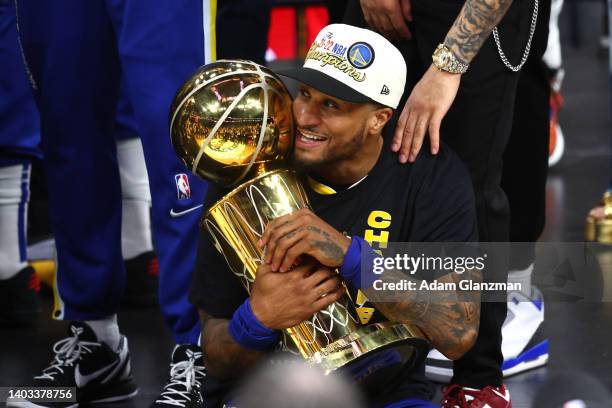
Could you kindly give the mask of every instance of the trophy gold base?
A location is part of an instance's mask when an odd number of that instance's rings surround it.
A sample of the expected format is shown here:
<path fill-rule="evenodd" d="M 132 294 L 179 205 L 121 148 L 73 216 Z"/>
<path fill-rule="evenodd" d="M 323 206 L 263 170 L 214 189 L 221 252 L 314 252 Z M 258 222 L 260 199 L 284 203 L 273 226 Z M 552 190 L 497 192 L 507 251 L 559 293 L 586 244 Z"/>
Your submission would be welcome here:
<path fill-rule="evenodd" d="M 356 361 L 364 355 L 375 356 L 376 351 L 382 351 L 392 347 L 407 346 L 420 349 L 427 349 L 429 344 L 418 330 L 405 324 L 386 322 L 360 327 L 353 332 L 329 344 L 317 352 L 307 360 L 309 363 L 319 365 L 327 374 Z"/>

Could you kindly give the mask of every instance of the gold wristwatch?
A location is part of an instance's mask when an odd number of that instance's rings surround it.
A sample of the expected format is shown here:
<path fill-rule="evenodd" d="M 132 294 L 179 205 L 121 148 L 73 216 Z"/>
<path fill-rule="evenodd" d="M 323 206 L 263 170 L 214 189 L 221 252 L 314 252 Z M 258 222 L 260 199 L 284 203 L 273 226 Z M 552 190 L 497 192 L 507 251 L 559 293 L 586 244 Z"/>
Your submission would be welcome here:
<path fill-rule="evenodd" d="M 432 55 L 432 60 L 435 67 L 441 70 L 456 74 L 464 74 L 467 70 L 470 64 L 466 64 L 459 61 L 448 47 L 442 43 L 438 45 L 438 46 Z"/>

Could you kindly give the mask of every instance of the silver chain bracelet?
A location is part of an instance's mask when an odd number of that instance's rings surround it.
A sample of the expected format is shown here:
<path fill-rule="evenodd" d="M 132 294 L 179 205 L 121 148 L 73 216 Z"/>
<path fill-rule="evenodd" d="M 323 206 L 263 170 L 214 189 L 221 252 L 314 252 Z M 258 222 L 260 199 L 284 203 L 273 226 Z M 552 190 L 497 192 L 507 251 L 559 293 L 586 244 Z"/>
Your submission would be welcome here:
<path fill-rule="evenodd" d="M 508 60 L 505 54 L 502 49 L 497 28 L 496 26 L 493 30 L 493 36 L 501 59 L 507 68 L 517 73 L 523 66 L 528 58 L 532 41 L 536 26 L 537 20 L 539 3 L 538 0 L 534 0 L 534 9 L 531 22 L 529 38 L 526 46 L 522 56 L 521 62 L 517 66 L 513 66 Z"/>

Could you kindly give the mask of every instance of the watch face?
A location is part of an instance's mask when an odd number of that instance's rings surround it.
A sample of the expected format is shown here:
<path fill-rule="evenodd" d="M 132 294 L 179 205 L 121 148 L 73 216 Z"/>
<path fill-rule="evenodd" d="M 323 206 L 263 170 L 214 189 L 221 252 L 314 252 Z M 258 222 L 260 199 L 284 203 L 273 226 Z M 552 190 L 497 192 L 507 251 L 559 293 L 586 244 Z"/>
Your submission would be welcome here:
<path fill-rule="evenodd" d="M 435 52 L 433 56 L 434 62 L 437 67 L 445 67 L 448 63 L 450 59 L 450 53 L 445 49 L 441 48 Z"/>

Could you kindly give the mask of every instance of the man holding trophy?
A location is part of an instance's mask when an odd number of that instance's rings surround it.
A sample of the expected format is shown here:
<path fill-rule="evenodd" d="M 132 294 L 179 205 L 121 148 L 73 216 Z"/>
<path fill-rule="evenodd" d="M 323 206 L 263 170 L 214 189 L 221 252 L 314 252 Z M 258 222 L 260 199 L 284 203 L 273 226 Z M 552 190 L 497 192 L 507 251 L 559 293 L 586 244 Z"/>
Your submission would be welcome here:
<path fill-rule="evenodd" d="M 303 67 L 283 73 L 299 81 L 298 93 L 292 105 L 292 118 L 279 112 L 291 104 L 277 78 L 266 69 L 247 62 L 221 61 L 203 69 L 178 93 L 170 116 L 175 150 L 195 173 L 234 188 L 248 174 L 256 178 L 232 190 L 212 185 L 204 206 L 206 210 L 190 299 L 199 309 L 202 322 L 202 344 L 207 372 L 203 393 L 205 407 L 232 401 L 232 386 L 255 364 L 283 344 L 329 372 L 344 368 L 364 391 L 372 407 L 430 407 L 433 389 L 424 377 L 423 350 L 431 345 L 453 360 L 461 356 L 473 345 L 478 331 L 480 295 L 436 301 L 415 291 L 389 302 L 370 287 L 375 277 L 368 262 L 375 256 L 374 249 L 384 249 L 391 242 L 473 242 L 477 240 L 476 218 L 471 180 L 458 157 L 443 144 L 437 156 L 421 155 L 414 164 L 400 165 L 389 148 L 396 119 L 394 113 L 403 94 L 407 67 L 399 51 L 379 33 L 336 23 L 321 30 L 310 49 Z M 290 163 L 299 172 L 295 182 L 287 170 L 248 172 L 287 147 L 287 138 L 294 146 Z M 264 123 L 253 131 L 238 127 L 254 124 L 250 111 L 264 111 Z M 242 76 L 236 83 L 238 96 L 224 96 L 237 72 Z M 224 110 L 218 121 L 207 125 L 205 119 Z M 221 172 L 212 172 L 210 159 L 223 165 Z M 451 273 L 435 279 L 452 282 L 458 275 Z M 197 98 L 206 91 L 211 95 L 204 104 Z M 246 142 L 247 134 L 260 135 L 254 143 Z M 249 163 L 246 168 L 237 166 L 239 156 Z M 254 89 L 266 99 L 248 97 Z M 230 183 L 220 175 L 237 174 Z M 296 133 L 291 141 L 292 120 Z"/>

